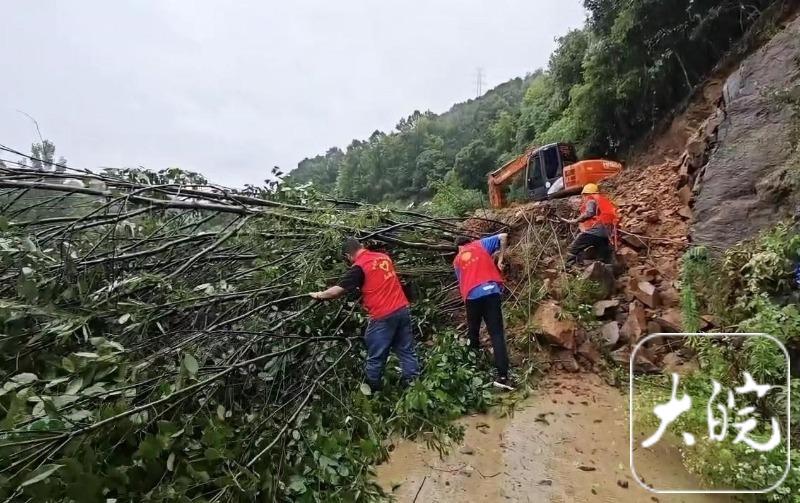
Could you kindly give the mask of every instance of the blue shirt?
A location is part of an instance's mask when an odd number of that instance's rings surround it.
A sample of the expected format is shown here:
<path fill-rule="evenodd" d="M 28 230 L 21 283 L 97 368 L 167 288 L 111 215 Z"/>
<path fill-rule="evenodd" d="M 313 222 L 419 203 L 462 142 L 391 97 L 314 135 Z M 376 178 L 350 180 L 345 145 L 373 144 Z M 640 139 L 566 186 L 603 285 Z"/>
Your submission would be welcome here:
<path fill-rule="evenodd" d="M 502 286 L 496 282 L 490 281 L 478 285 L 471 289 L 467 297 L 467 300 L 475 300 L 489 295 L 502 293 Z M 500 249 L 501 244 L 499 234 L 480 239 L 480 241 L 484 249 L 491 255 Z M 460 278 L 458 270 L 456 270 L 456 277 L 460 282 Z"/>

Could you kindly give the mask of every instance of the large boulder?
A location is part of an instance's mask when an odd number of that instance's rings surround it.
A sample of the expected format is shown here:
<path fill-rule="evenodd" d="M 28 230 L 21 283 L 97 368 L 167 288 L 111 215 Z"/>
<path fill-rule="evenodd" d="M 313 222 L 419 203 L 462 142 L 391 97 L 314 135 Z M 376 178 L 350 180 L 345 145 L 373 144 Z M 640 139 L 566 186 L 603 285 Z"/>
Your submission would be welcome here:
<path fill-rule="evenodd" d="M 671 332 L 675 333 L 682 332 L 683 326 L 682 312 L 676 308 L 671 308 L 664 311 L 661 315 L 656 318 L 656 321 L 663 332 Z"/>
<path fill-rule="evenodd" d="M 566 318 L 562 309 L 556 302 L 548 301 L 540 304 L 534 315 L 534 322 L 541 333 L 549 343 L 567 349 L 574 350 L 576 345 L 575 339 L 577 328 L 576 323 Z"/>
<path fill-rule="evenodd" d="M 800 94 L 800 18 L 796 18 L 766 45 L 746 59 L 727 81 L 724 88 L 725 116 L 717 131 L 717 147 L 710 154 L 708 162 L 699 172 L 694 191 L 693 222 L 690 230 L 694 244 L 728 247 L 759 232 L 793 213 L 797 194 L 793 193 L 792 156 L 796 154 L 796 108 L 791 104 Z"/>
<path fill-rule="evenodd" d="M 600 333 L 603 338 L 607 347 L 612 347 L 616 346 L 620 338 L 620 331 L 618 323 L 616 321 L 612 321 L 603 325 L 600 330 Z"/>
<path fill-rule="evenodd" d="M 627 318 L 620 331 L 620 335 L 624 340 L 628 340 L 634 343 L 647 332 L 647 319 L 645 310 L 642 304 L 637 301 L 633 301 L 629 307 L 629 312 Z"/>
<path fill-rule="evenodd" d="M 632 296 L 651 308 L 658 307 L 660 304 L 660 295 L 656 287 L 649 281 L 641 280 L 634 278 L 630 282 L 628 287 Z"/>

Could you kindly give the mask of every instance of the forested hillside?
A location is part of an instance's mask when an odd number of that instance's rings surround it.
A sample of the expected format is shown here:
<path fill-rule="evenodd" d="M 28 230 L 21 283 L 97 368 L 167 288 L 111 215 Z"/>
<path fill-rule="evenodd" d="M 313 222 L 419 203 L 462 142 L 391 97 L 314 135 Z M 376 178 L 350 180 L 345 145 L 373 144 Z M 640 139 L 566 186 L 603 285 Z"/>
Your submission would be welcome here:
<path fill-rule="evenodd" d="M 546 69 L 504 83 L 479 98 L 456 105 L 444 114 L 414 112 L 389 133 L 377 131 L 366 140 L 355 140 L 344 150 L 334 147 L 325 154 L 303 160 L 284 180 L 289 184 L 313 183 L 318 190 L 364 201 L 426 200 L 443 187 L 482 189 L 487 173 L 531 144 L 566 141 L 575 143 L 581 156 L 619 156 L 685 98 L 773 0 L 754 0 L 750 2 L 705 0 L 584 0 L 588 13 L 586 26 L 561 37 Z"/>

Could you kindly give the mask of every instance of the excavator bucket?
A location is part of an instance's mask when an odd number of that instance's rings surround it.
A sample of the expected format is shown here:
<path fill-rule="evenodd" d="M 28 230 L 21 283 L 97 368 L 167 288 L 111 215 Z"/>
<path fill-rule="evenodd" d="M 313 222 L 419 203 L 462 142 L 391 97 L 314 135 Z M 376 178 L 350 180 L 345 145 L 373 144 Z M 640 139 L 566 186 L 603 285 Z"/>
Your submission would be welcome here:
<path fill-rule="evenodd" d="M 612 161 L 602 160 L 583 160 L 567 166 L 563 168 L 564 184 L 564 192 L 573 192 L 581 188 L 588 183 L 598 183 L 602 181 L 615 176 L 621 172 L 623 167 L 620 163 Z"/>

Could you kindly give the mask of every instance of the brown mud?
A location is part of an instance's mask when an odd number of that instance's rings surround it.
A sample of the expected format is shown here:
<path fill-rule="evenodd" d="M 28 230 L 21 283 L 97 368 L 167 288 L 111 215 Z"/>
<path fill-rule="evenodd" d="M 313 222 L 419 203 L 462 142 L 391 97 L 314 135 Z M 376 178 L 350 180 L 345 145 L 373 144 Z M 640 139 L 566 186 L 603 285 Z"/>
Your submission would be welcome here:
<path fill-rule="evenodd" d="M 552 375 L 542 386 L 511 418 L 500 418 L 490 415 L 475 415 L 459 421 L 466 427 L 463 444 L 453 447 L 450 454 L 443 459 L 419 442 L 399 441 L 387 463 L 377 467 L 377 482 L 400 503 L 475 502 L 731 502 L 724 496 L 656 494 L 641 487 L 631 475 L 629 466 L 628 405 L 626 396 L 593 374 Z M 637 451 L 637 470 L 647 483 L 662 487 L 699 487 L 699 481 L 683 468 L 679 451 L 662 441 L 652 449 Z"/>

